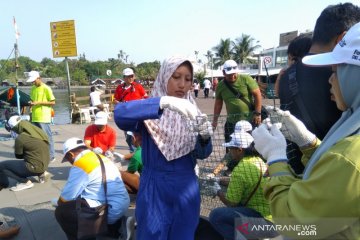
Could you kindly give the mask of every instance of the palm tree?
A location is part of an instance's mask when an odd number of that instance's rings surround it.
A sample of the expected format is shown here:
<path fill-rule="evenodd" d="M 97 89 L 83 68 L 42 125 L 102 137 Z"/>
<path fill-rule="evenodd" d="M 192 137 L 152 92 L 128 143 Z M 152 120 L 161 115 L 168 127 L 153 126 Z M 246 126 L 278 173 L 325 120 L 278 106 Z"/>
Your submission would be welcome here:
<path fill-rule="evenodd" d="M 228 39 L 221 39 L 219 44 L 217 46 L 213 47 L 213 49 L 215 53 L 214 63 L 214 67 L 218 67 L 223 65 L 226 60 L 232 59 L 231 46 L 231 42 L 230 38 L 226 38 Z"/>
<path fill-rule="evenodd" d="M 242 34 L 242 36 L 234 41 L 232 43 L 233 47 L 232 49 L 234 56 L 234 60 L 239 63 L 253 63 L 253 61 L 249 58 L 253 53 L 256 49 L 260 47 L 260 45 L 254 45 L 253 41 L 256 41 L 250 35 Z"/>

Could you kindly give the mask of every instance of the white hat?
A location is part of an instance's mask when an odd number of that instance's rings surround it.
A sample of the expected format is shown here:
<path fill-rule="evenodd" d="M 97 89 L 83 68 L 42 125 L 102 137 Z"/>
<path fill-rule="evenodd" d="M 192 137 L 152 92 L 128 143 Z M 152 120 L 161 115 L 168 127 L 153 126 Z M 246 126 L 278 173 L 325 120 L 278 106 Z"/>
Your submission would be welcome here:
<path fill-rule="evenodd" d="M 237 63 L 233 60 L 229 60 L 225 61 L 225 62 L 223 66 L 223 69 L 227 75 L 228 74 L 238 73 L 239 71 Z"/>
<path fill-rule="evenodd" d="M 349 29 L 349 30 L 343 38 L 335 47 L 332 52 L 325 53 L 308 56 L 304 57 L 302 61 L 304 64 L 309 65 L 319 66 L 324 65 L 330 65 L 343 63 L 355 65 L 360 66 L 360 23 L 357 23 Z"/>
<path fill-rule="evenodd" d="M 38 77 L 39 79 L 40 75 L 38 71 L 30 71 L 28 74 L 28 80 L 27 78 L 26 82 L 34 82 Z"/>
<path fill-rule="evenodd" d="M 108 115 L 107 113 L 103 111 L 100 111 L 96 113 L 95 118 L 94 124 L 97 125 L 106 125 L 108 121 Z"/>
<path fill-rule="evenodd" d="M 252 136 L 249 133 L 242 131 L 238 132 L 234 132 L 236 133 L 232 134 L 232 138 L 230 142 L 226 143 L 223 144 L 224 147 L 229 147 L 244 148 L 244 149 L 249 147 L 254 140 Z"/>
<path fill-rule="evenodd" d="M 240 121 L 238 121 L 235 126 L 234 131 L 234 132 L 238 132 L 243 131 L 248 132 L 252 131 L 252 126 L 248 121 L 242 120 Z"/>
<path fill-rule="evenodd" d="M 14 127 L 22 120 L 20 116 L 16 115 L 17 116 L 13 116 L 9 118 L 8 122 L 7 122 L 11 130 L 13 127 Z"/>
<path fill-rule="evenodd" d="M 123 76 L 127 76 L 134 75 L 134 73 L 133 69 L 129 68 L 125 68 L 123 71 Z"/>
<path fill-rule="evenodd" d="M 68 152 L 76 148 L 81 146 L 85 146 L 85 145 L 82 139 L 75 137 L 67 139 L 63 145 L 63 153 L 64 155 Z M 65 157 L 62 161 L 62 162 L 66 161 Z"/>

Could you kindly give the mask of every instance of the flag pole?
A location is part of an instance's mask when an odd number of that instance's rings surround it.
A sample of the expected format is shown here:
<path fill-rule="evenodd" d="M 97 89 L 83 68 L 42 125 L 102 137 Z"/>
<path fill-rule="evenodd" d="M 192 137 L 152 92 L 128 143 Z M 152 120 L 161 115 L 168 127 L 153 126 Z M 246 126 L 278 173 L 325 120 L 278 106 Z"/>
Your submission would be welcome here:
<path fill-rule="evenodd" d="M 18 31 L 16 22 L 15 17 L 13 17 L 13 21 L 15 32 L 15 42 L 14 46 L 15 58 L 15 74 L 16 90 L 17 104 L 18 114 L 21 115 L 20 97 L 18 85 L 18 70 L 19 66 L 18 61 L 18 39 L 19 35 L 20 35 Z"/>

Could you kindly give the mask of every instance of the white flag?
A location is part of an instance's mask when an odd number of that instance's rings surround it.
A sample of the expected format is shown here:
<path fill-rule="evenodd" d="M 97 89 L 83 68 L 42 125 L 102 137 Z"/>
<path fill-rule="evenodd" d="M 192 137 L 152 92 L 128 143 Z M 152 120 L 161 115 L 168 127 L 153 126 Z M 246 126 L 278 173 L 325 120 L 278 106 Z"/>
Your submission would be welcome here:
<path fill-rule="evenodd" d="M 13 22 L 15 31 L 15 35 L 16 39 L 18 39 L 20 35 L 20 31 L 19 33 L 16 22 L 15 17 L 13 17 Z"/>

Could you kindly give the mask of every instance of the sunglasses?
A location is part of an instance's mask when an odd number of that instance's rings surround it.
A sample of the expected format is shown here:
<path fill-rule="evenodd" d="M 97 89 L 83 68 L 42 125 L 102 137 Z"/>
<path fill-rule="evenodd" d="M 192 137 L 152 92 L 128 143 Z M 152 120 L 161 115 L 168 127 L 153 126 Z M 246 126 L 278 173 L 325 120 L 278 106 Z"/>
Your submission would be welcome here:
<path fill-rule="evenodd" d="M 234 67 L 228 67 L 224 68 L 226 72 L 227 71 L 236 70 L 237 68 L 237 66 L 232 66 Z"/>

